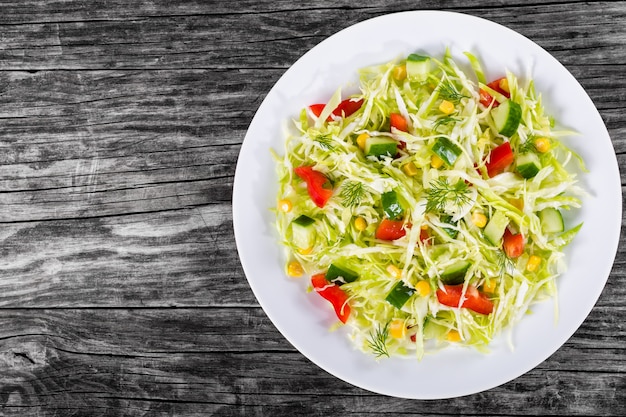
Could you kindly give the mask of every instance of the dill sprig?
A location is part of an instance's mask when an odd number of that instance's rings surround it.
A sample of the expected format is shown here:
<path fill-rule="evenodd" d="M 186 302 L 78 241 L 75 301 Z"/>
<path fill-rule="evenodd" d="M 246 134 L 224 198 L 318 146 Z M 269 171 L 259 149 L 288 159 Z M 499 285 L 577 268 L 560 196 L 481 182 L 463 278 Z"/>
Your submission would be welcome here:
<path fill-rule="evenodd" d="M 440 178 L 432 182 L 430 187 L 426 192 L 427 203 L 426 204 L 426 211 L 433 212 L 440 211 L 444 211 L 448 203 L 450 202 L 454 205 L 460 207 L 470 202 L 471 200 L 469 196 L 469 185 L 460 179 L 454 184 L 450 184 L 447 178 Z"/>
<path fill-rule="evenodd" d="M 433 127 L 433 130 L 438 130 L 439 127 L 443 125 L 447 125 L 451 123 L 455 123 L 460 121 L 460 119 L 450 116 L 445 116 L 436 120 Z"/>
<path fill-rule="evenodd" d="M 458 104 L 462 98 L 467 98 L 469 97 L 460 93 L 450 81 L 443 81 L 438 88 L 439 90 L 439 96 L 444 99 L 449 101 L 455 104 Z"/>
<path fill-rule="evenodd" d="M 514 271 L 515 265 L 512 259 L 507 256 L 504 251 L 497 251 L 497 263 L 500 277 L 505 276 L 503 275 L 507 274 L 511 275 Z"/>
<path fill-rule="evenodd" d="M 321 148 L 327 150 L 333 150 L 334 148 L 333 144 L 332 143 L 332 137 L 331 135 L 327 133 L 328 134 L 321 134 L 317 135 L 314 139 L 314 141 L 318 143 Z"/>
<path fill-rule="evenodd" d="M 517 152 L 521 154 L 531 152 L 535 152 L 536 148 L 534 142 L 534 138 L 533 136 L 529 136 L 526 141 L 518 146 Z"/>
<path fill-rule="evenodd" d="M 368 341 L 368 347 L 372 350 L 376 357 L 384 356 L 389 357 L 386 343 L 389 335 L 389 322 L 387 322 L 383 328 L 379 326 L 374 333 L 370 333 L 370 337 Z"/>
<path fill-rule="evenodd" d="M 361 182 L 353 181 L 348 181 L 343 184 L 341 191 L 342 203 L 347 207 L 351 207 L 358 206 L 361 202 L 365 196 L 366 191 Z"/>

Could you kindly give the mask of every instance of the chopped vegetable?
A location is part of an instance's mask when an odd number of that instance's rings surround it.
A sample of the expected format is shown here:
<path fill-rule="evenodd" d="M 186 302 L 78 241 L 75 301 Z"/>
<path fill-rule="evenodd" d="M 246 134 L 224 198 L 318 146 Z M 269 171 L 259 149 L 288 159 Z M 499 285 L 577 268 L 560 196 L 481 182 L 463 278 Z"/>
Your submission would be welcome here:
<path fill-rule="evenodd" d="M 311 277 L 311 282 L 314 290 L 324 298 L 331 303 L 339 320 L 345 324 L 350 316 L 351 310 L 346 293 L 337 285 L 328 281 L 325 277 L 325 274 L 316 274 Z"/>
<path fill-rule="evenodd" d="M 458 285 L 444 285 L 442 289 L 438 289 L 436 293 L 438 301 L 443 305 L 455 308 L 466 308 L 480 314 L 488 315 L 492 313 L 494 308 L 493 302 L 484 294 L 479 291 L 476 287 L 469 285 L 465 292 L 463 284 Z"/>
<path fill-rule="evenodd" d="M 333 194 L 332 185 L 326 176 L 318 171 L 316 171 L 310 166 L 302 166 L 295 168 L 294 172 L 306 182 L 309 195 L 314 203 L 322 209 Z"/>
<path fill-rule="evenodd" d="M 505 142 L 492 150 L 486 163 L 487 172 L 490 178 L 502 173 L 513 163 L 515 159 L 509 142 Z"/>
<path fill-rule="evenodd" d="M 386 240 L 390 241 L 400 239 L 406 235 L 405 225 L 402 220 L 395 220 L 383 219 L 377 228 L 375 235 L 377 239 Z"/>

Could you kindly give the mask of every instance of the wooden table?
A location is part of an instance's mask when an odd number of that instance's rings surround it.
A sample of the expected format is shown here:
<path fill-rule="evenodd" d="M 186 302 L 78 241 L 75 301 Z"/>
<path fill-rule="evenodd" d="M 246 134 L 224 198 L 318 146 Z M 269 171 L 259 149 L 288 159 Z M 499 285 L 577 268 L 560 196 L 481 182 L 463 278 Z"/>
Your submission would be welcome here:
<path fill-rule="evenodd" d="M 113 0 L 47 2 L 23 0 L 0 3 L 0 393 L 0 416 L 131 416 L 460 415 L 624 415 L 626 402 L 626 253 L 620 248 L 609 282 L 588 319 L 569 341 L 542 365 L 515 380 L 483 393 L 442 401 L 411 401 L 380 396 L 349 385 L 314 366 L 277 332 L 254 298 L 240 266 L 233 236 L 231 197 L 236 161 L 247 127 L 269 88 L 297 58 L 329 35 L 365 19 L 395 11 L 441 7 L 490 19 L 525 34 L 559 59 L 583 85 L 598 108 L 610 132 L 622 171 L 626 168 L 626 2 L 553 1 L 546 4 L 506 1 L 319 1 L 302 3 L 289 0 L 225 2 L 160 0 L 133 2 Z"/>

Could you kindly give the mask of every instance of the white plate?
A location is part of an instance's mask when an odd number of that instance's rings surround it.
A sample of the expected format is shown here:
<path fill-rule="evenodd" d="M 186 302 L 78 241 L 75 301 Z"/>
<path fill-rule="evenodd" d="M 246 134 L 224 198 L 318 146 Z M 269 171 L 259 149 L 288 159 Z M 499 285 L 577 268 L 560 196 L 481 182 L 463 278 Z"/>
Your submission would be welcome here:
<path fill-rule="evenodd" d="M 516 32 L 490 21 L 458 13 L 430 11 L 414 11 L 387 15 L 361 22 L 328 38 L 301 57 L 279 80 L 267 95 L 252 121 L 242 146 L 235 174 L 233 201 L 233 220 L 237 246 L 246 277 L 261 306 L 279 331 L 304 355 L 326 371 L 356 386 L 385 395 L 418 399 L 450 398 L 483 391 L 515 379 L 544 361 L 571 337 L 593 308 L 608 278 L 617 249 L 621 222 L 621 189 L 618 165 L 609 135 L 597 110 L 579 83 L 559 62 L 539 46 Z M 514 350 L 510 349 L 502 336 L 493 342 L 491 354 L 481 354 L 469 349 L 453 348 L 428 355 L 420 362 L 413 359 L 394 358 L 378 360 L 354 349 L 342 329 L 331 333 L 328 326 L 337 320 L 321 297 L 305 293 L 305 281 L 286 278 L 284 271 L 285 256 L 273 225 L 274 216 L 270 209 L 276 205 L 277 179 L 270 148 L 283 152 L 283 125 L 308 104 L 326 101 L 338 86 L 355 85 L 357 68 L 420 52 L 441 56 L 448 45 L 457 62 L 465 62 L 462 52 L 471 51 L 482 59 L 488 79 L 503 76 L 505 67 L 521 77 L 532 74 L 538 91 L 543 93 L 545 107 L 561 125 L 579 131 L 582 135 L 566 139 L 568 144 L 583 156 L 590 172 L 582 177 L 582 184 L 591 194 L 575 217 L 586 222 L 568 252 L 568 272 L 558 279 L 558 298 L 559 320 L 555 323 L 553 300 L 541 303 L 513 329 Z"/>

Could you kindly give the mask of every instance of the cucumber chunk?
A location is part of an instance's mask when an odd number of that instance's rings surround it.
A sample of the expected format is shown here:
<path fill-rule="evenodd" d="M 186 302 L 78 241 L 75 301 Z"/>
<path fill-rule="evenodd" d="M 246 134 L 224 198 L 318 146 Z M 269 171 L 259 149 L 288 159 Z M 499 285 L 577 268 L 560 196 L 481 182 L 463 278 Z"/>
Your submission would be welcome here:
<path fill-rule="evenodd" d="M 453 285 L 462 284 L 464 281 L 465 275 L 471 264 L 468 260 L 460 260 L 449 266 L 445 268 L 442 272 L 440 276 L 442 282 L 447 285 Z"/>
<path fill-rule="evenodd" d="M 293 221 L 291 225 L 292 231 L 292 240 L 295 246 L 301 249 L 309 249 L 314 245 L 316 238 L 316 230 L 313 225 L 315 220 L 305 215 L 301 215 Z"/>
<path fill-rule="evenodd" d="M 435 142 L 431 150 L 438 156 L 449 166 L 453 166 L 455 162 L 462 152 L 461 148 L 445 137 L 438 137 Z"/>
<path fill-rule="evenodd" d="M 510 100 L 506 100 L 497 107 L 491 109 L 491 113 L 496 127 L 499 133 L 505 136 L 510 137 L 517 132 L 521 120 L 522 114 L 521 106 L 517 103 Z"/>
<path fill-rule="evenodd" d="M 400 203 L 399 203 L 397 195 L 395 191 L 392 191 L 381 194 L 381 201 L 384 213 L 388 218 L 393 220 L 399 218 L 404 212 L 404 210 Z"/>
<path fill-rule="evenodd" d="M 411 54 L 407 57 L 406 64 L 406 68 L 407 76 L 411 81 L 415 81 L 422 82 L 426 80 L 430 71 L 430 57 L 417 54 Z"/>
<path fill-rule="evenodd" d="M 415 291 L 415 289 L 407 286 L 400 280 L 392 289 L 388 295 L 386 296 L 386 300 L 395 307 L 399 309 L 405 304 Z"/>
<path fill-rule="evenodd" d="M 537 175 L 541 168 L 541 164 L 538 156 L 534 153 L 524 153 L 526 154 L 521 154 L 516 157 L 516 169 L 519 174 L 524 178 L 528 179 L 533 177 Z"/>
<path fill-rule="evenodd" d="M 387 156 L 391 157 L 395 156 L 397 152 L 397 148 L 398 144 L 396 140 L 386 137 L 369 137 L 365 142 L 364 151 L 366 156 L 377 156 L 375 157 Z"/>
<path fill-rule="evenodd" d="M 504 213 L 500 211 L 496 211 L 491 218 L 487 224 L 484 229 L 484 235 L 487 240 L 492 244 L 496 246 L 500 246 L 504 234 L 507 226 L 508 226 L 509 220 Z"/>
<path fill-rule="evenodd" d="M 555 233 L 559 233 L 564 231 L 564 223 L 563 218 L 561 213 L 558 209 L 549 207 L 542 210 L 537 214 L 539 218 L 541 227 L 543 232 L 547 234 Z"/>
<path fill-rule="evenodd" d="M 357 273 L 347 268 L 338 265 L 333 263 L 329 267 L 326 273 L 325 278 L 331 282 L 336 279 L 340 278 L 346 283 L 355 281 L 358 277 Z"/>

